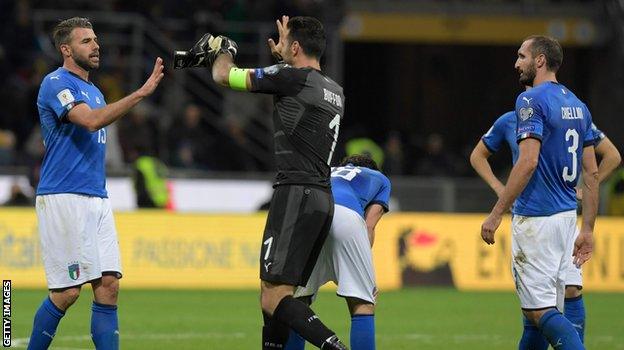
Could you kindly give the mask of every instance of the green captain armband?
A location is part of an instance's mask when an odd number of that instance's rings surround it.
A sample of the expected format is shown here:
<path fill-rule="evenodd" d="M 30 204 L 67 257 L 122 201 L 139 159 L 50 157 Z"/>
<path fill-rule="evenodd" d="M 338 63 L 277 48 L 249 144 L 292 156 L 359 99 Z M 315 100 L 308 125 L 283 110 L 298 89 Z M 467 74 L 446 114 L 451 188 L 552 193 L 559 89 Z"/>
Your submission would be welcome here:
<path fill-rule="evenodd" d="M 229 86 L 233 89 L 239 91 L 247 91 L 247 75 L 250 70 L 251 69 L 231 68 L 229 74 Z"/>

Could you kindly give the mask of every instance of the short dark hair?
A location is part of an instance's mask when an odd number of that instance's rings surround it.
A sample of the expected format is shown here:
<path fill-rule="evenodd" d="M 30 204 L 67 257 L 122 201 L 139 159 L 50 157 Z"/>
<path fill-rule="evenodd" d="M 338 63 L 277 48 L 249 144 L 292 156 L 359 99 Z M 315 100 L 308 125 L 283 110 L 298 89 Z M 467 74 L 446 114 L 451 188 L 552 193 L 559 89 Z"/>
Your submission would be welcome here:
<path fill-rule="evenodd" d="M 298 16 L 291 18 L 288 22 L 289 36 L 292 41 L 298 41 L 303 50 L 306 55 L 318 59 L 320 59 L 324 52 L 326 45 L 326 36 L 322 23 L 315 18 L 311 17 Z"/>
<path fill-rule="evenodd" d="M 563 51 L 559 42 L 554 38 L 548 36 L 538 35 L 533 35 L 526 38 L 525 41 L 532 40 L 530 48 L 531 53 L 534 58 L 540 54 L 544 54 L 548 70 L 552 72 L 557 72 L 563 61 Z"/>
<path fill-rule="evenodd" d="M 67 44 L 71 39 L 71 33 L 74 28 L 87 28 L 92 29 L 93 27 L 89 19 L 82 17 L 74 17 L 60 21 L 54 28 L 52 34 L 56 48 L 60 51 L 60 46 L 63 44 Z"/>
<path fill-rule="evenodd" d="M 349 164 L 353 164 L 355 166 L 359 166 L 368 168 L 379 171 L 379 169 L 376 163 L 370 156 L 367 155 L 357 154 L 344 157 L 340 163 L 340 166 L 344 166 Z"/>

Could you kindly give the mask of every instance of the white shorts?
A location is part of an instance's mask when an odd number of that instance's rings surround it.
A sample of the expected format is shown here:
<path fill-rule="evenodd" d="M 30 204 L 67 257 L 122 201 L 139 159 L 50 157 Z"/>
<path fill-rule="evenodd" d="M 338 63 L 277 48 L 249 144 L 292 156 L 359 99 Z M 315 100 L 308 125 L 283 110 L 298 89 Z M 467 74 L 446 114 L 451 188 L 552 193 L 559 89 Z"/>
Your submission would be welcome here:
<path fill-rule="evenodd" d="M 512 221 L 512 272 L 522 309 L 540 309 L 550 307 L 556 307 L 562 312 L 565 293 L 566 277 L 568 269 L 572 263 L 572 251 L 576 229 L 576 211 L 567 211 L 546 217 L 530 217 L 515 215 Z"/>
<path fill-rule="evenodd" d="M 121 278 L 121 268 L 119 246 L 109 199 L 75 194 L 53 194 L 36 196 L 36 208 L 43 260 L 49 290 L 77 286 L 101 277 L 103 272 L 115 273 Z"/>
<path fill-rule="evenodd" d="M 329 281 L 333 281 L 338 285 L 337 294 L 344 297 L 354 297 L 371 303 L 375 303 L 374 295 L 376 288 L 371 248 L 365 221 L 357 212 L 343 206 L 335 205 L 335 211 L 329 235 L 320 253 L 319 257 L 306 287 L 299 287 L 295 293 L 295 297 L 310 296 L 315 295 L 320 287 Z"/>
<path fill-rule="evenodd" d="M 566 286 L 579 286 L 582 288 L 583 284 L 582 273 L 582 267 L 578 267 L 574 264 L 572 259 L 566 270 L 565 283 Z M 580 232 L 577 226 L 575 234 L 573 238 L 571 246 L 572 249 L 570 253 L 571 255 L 574 247 L 574 243 Z"/>

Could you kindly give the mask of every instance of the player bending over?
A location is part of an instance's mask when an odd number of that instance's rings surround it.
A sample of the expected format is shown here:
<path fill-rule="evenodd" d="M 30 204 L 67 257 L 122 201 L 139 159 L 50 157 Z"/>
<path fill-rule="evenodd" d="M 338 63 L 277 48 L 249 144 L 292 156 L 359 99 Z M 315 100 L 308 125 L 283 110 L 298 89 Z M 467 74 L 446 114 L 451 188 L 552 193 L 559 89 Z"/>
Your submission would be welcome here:
<path fill-rule="evenodd" d="M 389 179 L 379 171 L 377 165 L 370 157 L 362 155 L 353 155 L 343 159 L 339 167 L 333 168 L 331 180 L 335 206 L 335 212 L 329 235 L 306 287 L 297 288 L 295 296 L 311 303 L 321 286 L 331 280 L 338 285 L 337 295 L 345 298 L 351 317 L 351 326 L 350 343 L 352 350 L 375 350 L 375 330 L 374 321 L 376 286 L 371 249 L 375 236 L 375 228 L 384 213 L 388 211 L 391 186 Z M 305 341 L 292 331 L 285 350 L 304 350 Z"/>

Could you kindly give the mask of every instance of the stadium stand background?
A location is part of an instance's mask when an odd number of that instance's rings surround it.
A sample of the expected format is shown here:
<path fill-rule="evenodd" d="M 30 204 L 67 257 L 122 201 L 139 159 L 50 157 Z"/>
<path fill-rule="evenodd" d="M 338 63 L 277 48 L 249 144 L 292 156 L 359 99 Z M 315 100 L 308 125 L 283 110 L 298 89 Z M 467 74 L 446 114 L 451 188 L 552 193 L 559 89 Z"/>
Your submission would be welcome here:
<path fill-rule="evenodd" d="M 469 168 L 468 155 L 473 145 L 498 115 L 510 110 L 520 89 L 513 65 L 515 53 L 525 31 L 543 27 L 545 33 L 559 37 L 564 44 L 565 60 L 559 79 L 588 102 L 596 122 L 619 147 L 624 141 L 624 126 L 618 122 L 624 106 L 624 9 L 619 1 L 415 1 L 330 1 L 326 0 L 270 1 L 153 1 L 147 9 L 140 1 L 16 1 L 0 1 L 0 76 L 3 82 L 0 92 L 0 172 L 5 178 L 3 192 L 15 194 L 16 204 L 29 202 L 43 152 L 38 125 L 35 97 L 42 76 L 61 63 L 48 34 L 56 20 L 80 14 L 92 18 L 102 46 L 102 67 L 92 75 L 111 103 L 138 86 L 150 68 L 150 62 L 157 54 L 169 60 L 172 49 L 187 49 L 203 32 L 225 33 L 240 43 L 240 65 L 264 66 L 272 64 L 265 38 L 274 34 L 274 19 L 281 14 L 317 16 L 328 28 L 328 50 L 323 62 L 324 69 L 344 85 L 348 103 L 335 161 L 343 155 L 348 141 L 365 136 L 383 149 L 384 169 L 393 179 L 395 206 L 406 211 L 482 212 L 490 208 L 494 197 Z M 168 166 L 170 179 L 186 179 L 259 181 L 266 185 L 272 177 L 270 116 L 272 105 L 269 97 L 229 92 L 217 88 L 204 70 L 168 71 L 162 87 L 146 102 L 109 129 L 107 169 L 112 177 L 130 178 L 133 162 L 141 155 L 155 156 Z M 495 156 L 495 168 L 503 175 L 509 170 L 509 153 Z M 510 23 L 506 30 L 492 31 L 503 23 Z M 376 30 L 380 24 L 387 29 Z"/>

